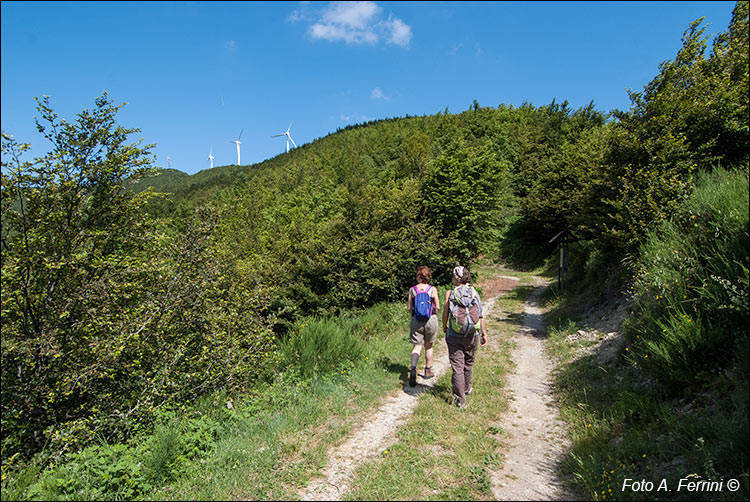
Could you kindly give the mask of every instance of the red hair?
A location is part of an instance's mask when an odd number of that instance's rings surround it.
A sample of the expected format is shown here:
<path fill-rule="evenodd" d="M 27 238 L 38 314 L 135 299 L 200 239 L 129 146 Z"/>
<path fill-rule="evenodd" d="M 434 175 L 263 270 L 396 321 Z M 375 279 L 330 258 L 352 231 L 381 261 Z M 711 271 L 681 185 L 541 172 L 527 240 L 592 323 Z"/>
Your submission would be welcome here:
<path fill-rule="evenodd" d="M 417 273 L 416 277 L 418 282 L 426 284 L 430 282 L 431 278 L 432 272 L 430 268 L 426 266 L 421 266 L 417 268 Z"/>

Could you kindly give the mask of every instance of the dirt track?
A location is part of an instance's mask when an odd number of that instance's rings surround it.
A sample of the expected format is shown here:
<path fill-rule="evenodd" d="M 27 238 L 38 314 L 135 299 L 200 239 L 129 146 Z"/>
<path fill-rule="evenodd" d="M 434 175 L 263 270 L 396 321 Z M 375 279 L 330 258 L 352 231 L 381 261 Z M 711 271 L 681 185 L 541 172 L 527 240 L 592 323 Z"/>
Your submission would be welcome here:
<path fill-rule="evenodd" d="M 575 500 L 560 490 L 561 485 L 556 472 L 556 459 L 565 446 L 559 439 L 564 436 L 550 397 L 549 376 L 551 365 L 543 355 L 542 346 L 544 327 L 537 301 L 543 287 L 539 286 L 525 307 L 524 325 L 516 335 L 517 347 L 512 356 L 517 368 L 509 378 L 509 391 L 514 397 L 512 411 L 500 419 L 509 433 L 508 451 L 503 468 L 492 475 L 493 494 L 499 500 Z M 344 443 L 330 451 L 328 464 L 319 477 L 312 480 L 299 494 L 302 500 L 339 500 L 348 491 L 356 468 L 370 458 L 374 458 L 387 445 L 395 440 L 397 430 L 416 409 L 420 394 L 431 389 L 441 375 L 450 369 L 446 350 L 439 350 L 437 344 L 433 366 L 436 377 L 427 381 L 419 377 L 417 387 L 407 385 L 388 396 L 381 407 L 362 419 L 355 431 Z M 485 313 L 489 318 L 497 297 L 510 291 L 518 285 L 518 279 L 506 276 L 496 276 L 482 283 Z"/>
<path fill-rule="evenodd" d="M 515 334 L 516 347 L 511 356 L 517 367 L 508 379 L 508 389 L 512 396 L 511 409 L 501 421 L 509 436 L 506 445 L 508 449 L 503 466 L 492 477 L 493 494 L 497 500 L 578 500 L 575 496 L 566 492 L 558 475 L 559 459 L 568 447 L 564 423 L 559 420 L 557 410 L 553 404 L 550 384 L 552 365 L 543 352 L 545 328 L 541 310 L 537 300 L 545 287 L 539 284 L 525 306 L 523 325 Z"/>

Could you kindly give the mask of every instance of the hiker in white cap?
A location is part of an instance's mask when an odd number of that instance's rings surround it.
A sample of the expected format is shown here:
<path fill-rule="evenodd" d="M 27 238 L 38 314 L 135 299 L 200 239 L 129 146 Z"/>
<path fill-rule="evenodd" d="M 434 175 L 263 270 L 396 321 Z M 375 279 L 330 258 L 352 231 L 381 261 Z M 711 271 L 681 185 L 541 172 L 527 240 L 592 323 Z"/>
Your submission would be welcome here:
<path fill-rule="evenodd" d="M 477 292 L 471 285 L 471 275 L 467 267 L 458 266 L 453 269 L 452 275 L 453 289 L 446 292 L 445 305 L 442 316 L 443 329 L 449 353 L 449 358 L 453 372 L 452 381 L 453 401 L 455 405 L 462 409 L 466 407 L 466 396 L 473 392 L 471 378 L 477 346 L 484 346 L 487 342 L 486 330 L 483 316 L 481 300 Z"/>

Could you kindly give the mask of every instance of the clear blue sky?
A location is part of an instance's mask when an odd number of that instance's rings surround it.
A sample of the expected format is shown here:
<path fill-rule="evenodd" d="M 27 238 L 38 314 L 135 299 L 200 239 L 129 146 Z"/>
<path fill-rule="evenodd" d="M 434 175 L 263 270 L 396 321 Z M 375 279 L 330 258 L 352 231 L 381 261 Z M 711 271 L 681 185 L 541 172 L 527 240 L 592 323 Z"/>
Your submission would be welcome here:
<path fill-rule="evenodd" d="M 116 103 L 128 102 L 117 116 L 120 126 L 140 128 L 145 143 L 155 143 L 156 165 L 178 169 L 191 174 L 209 167 L 208 153 L 212 147 L 215 166 L 236 164 L 235 140 L 242 129 L 241 164 L 252 164 L 285 152 L 285 139 L 271 136 L 285 131 L 292 120 L 291 136 L 299 146 L 325 136 L 342 127 L 375 119 L 467 110 L 475 98 L 481 106 L 521 105 L 525 100 L 538 106 L 567 99 L 574 109 L 593 101 L 599 111 L 630 108 L 626 89 L 640 90 L 656 75 L 661 61 L 674 59 L 689 23 L 704 15 L 711 36 L 727 30 L 734 1 L 621 2 L 1 2 L 1 108 L 2 130 L 33 146 L 30 158 L 48 151 L 48 143 L 35 130 L 35 96 L 49 95 L 53 109 L 70 122 L 105 90 Z"/>

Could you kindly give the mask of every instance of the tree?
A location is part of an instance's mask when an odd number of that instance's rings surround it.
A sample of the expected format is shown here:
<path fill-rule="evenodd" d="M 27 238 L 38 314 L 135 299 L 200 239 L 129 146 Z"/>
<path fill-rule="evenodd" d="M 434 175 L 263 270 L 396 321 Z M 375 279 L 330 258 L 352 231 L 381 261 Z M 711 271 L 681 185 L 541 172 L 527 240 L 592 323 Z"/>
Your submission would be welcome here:
<path fill-rule="evenodd" d="M 215 243 L 216 211 L 200 207 L 183 222 L 158 221 L 148 213 L 153 192 L 125 189 L 150 168 L 149 148 L 127 143 L 127 137 L 138 130 L 115 125 L 117 109 L 105 94 L 97 99 L 95 110 L 80 113 L 75 124 L 58 119 L 45 98 L 39 102 L 43 123 L 38 123 L 38 130 L 53 143 L 52 152 L 30 163 L 19 159 L 26 147 L 3 132 L 3 152 L 9 159 L 2 176 L 2 397 L 3 457 L 33 453 L 45 446 L 48 453 L 57 455 L 69 448 L 81 448 L 95 439 L 121 439 L 131 433 L 135 424 L 147 428 L 156 408 L 181 406 L 217 389 L 233 390 L 249 386 L 263 369 L 263 363 L 274 350 L 264 287 L 234 276 L 232 266 L 219 260 Z"/>
<path fill-rule="evenodd" d="M 50 106 L 48 97 L 37 100 L 42 122 L 37 119 L 37 128 L 52 144 L 51 152 L 31 162 L 19 160 L 29 145 L 18 143 L 3 131 L 2 152 L 9 162 L 3 161 L 2 188 L 2 368 L 3 453 L 7 441 L 42 441 L 41 431 L 49 424 L 78 413 L 81 405 L 81 381 L 110 375 L 70 374 L 67 368 L 92 369 L 90 363 L 102 353 L 98 348 L 112 344 L 111 333 L 120 330 L 103 313 L 131 308 L 135 285 L 144 272 L 139 261 L 151 244 L 152 232 L 143 210 L 150 193 L 134 194 L 122 188 L 149 169 L 149 146 L 127 143 L 128 136 L 138 130 L 115 126 L 115 115 L 121 106 L 114 106 L 105 93 L 96 100 L 95 109 L 82 111 L 74 124 L 59 119 Z"/>
<path fill-rule="evenodd" d="M 709 171 L 718 166 L 741 166 L 747 162 L 749 141 L 748 130 L 748 1 L 736 3 L 729 30 L 716 38 L 711 56 L 706 58 L 707 43 L 701 19 L 694 21 L 684 33 L 682 46 L 674 60 L 663 62 L 658 75 L 640 92 L 629 92 L 633 107 L 627 112 L 616 112 L 617 123 L 613 127 L 606 156 L 588 189 L 580 220 L 616 264 L 626 254 L 635 253 L 649 228 L 669 218 L 686 199 L 693 186 L 694 174 L 698 171 Z"/>
<path fill-rule="evenodd" d="M 422 187 L 424 199 L 423 205 L 429 218 L 442 232 L 444 246 L 459 262 L 466 263 L 478 253 L 484 235 L 492 220 L 491 216 L 497 208 L 506 192 L 502 184 L 507 166 L 496 155 L 489 140 L 470 147 L 462 138 L 453 138 L 446 147 L 446 151 L 436 159 Z"/>

